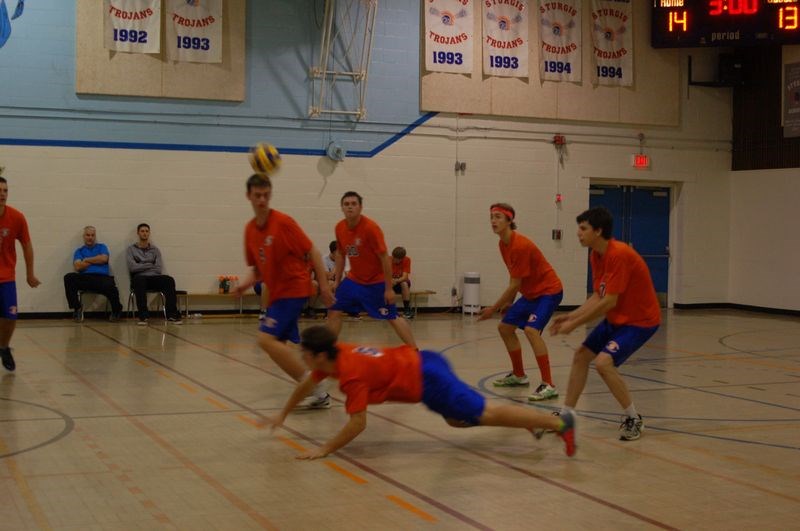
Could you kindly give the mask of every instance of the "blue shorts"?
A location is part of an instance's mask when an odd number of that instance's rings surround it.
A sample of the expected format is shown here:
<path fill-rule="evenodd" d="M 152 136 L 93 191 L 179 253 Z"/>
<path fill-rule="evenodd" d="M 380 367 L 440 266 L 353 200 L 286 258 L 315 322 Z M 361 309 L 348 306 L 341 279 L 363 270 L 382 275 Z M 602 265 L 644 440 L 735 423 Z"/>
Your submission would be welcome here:
<path fill-rule="evenodd" d="M 0 318 L 15 320 L 17 319 L 17 298 L 16 285 L 15 281 L 10 281 L 8 282 L 0 283 Z"/>
<path fill-rule="evenodd" d="M 452 370 L 446 358 L 437 352 L 422 350 L 420 353 L 422 365 L 423 387 L 422 402 L 431 410 L 441 415 L 446 419 L 454 419 L 470 425 L 477 425 L 485 407 L 485 398 L 458 378 Z"/>
<path fill-rule="evenodd" d="M 371 318 L 382 320 L 393 320 L 397 318 L 397 312 L 395 303 L 387 305 L 384 299 L 386 284 L 382 282 L 368 285 L 360 284 L 346 277 L 338 287 L 335 294 L 336 302 L 329 310 L 340 311 L 347 313 L 367 312 Z"/>
<path fill-rule="evenodd" d="M 582 345 L 597 355 L 602 352 L 612 356 L 615 368 L 622 365 L 629 357 L 654 335 L 659 326 L 649 328 L 627 325 L 615 326 L 604 319 L 587 337 Z"/>
<path fill-rule="evenodd" d="M 262 293 L 263 284 L 260 280 L 253 285 L 253 289 L 256 294 L 260 296 Z"/>
<path fill-rule="evenodd" d="M 531 327 L 541 332 L 545 327 L 558 307 L 563 298 L 563 292 L 551 295 L 544 295 L 534 299 L 527 299 L 521 296 L 509 309 L 502 320 L 503 323 L 514 325 L 521 329 L 527 327 Z"/>
<path fill-rule="evenodd" d="M 266 313 L 266 317 L 260 326 L 259 330 L 275 337 L 280 341 L 284 341 L 288 340 L 294 343 L 299 343 L 300 339 L 298 325 L 298 319 L 308 299 L 307 297 L 302 297 L 298 298 L 289 298 L 272 301 Z"/>

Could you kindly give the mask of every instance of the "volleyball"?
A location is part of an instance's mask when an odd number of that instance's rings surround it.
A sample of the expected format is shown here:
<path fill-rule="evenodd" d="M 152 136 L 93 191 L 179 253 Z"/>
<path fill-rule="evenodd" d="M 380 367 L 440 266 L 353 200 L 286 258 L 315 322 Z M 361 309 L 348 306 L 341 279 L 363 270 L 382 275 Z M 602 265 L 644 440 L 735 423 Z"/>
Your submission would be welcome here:
<path fill-rule="evenodd" d="M 272 145 L 268 143 L 259 143 L 250 149 L 249 158 L 250 164 L 255 172 L 264 174 L 271 175 L 279 169 L 282 163 L 281 157 L 279 151 Z"/>

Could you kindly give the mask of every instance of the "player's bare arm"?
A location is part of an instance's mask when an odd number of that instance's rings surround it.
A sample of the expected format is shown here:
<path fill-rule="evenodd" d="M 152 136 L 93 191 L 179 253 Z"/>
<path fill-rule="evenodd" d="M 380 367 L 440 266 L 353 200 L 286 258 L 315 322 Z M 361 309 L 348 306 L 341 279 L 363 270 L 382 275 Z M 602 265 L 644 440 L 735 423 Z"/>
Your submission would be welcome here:
<path fill-rule="evenodd" d="M 568 334 L 581 325 L 605 315 L 616 306 L 618 298 L 618 294 L 607 294 L 601 298 L 594 293 L 582 306 L 564 318 L 555 319 L 550 328 L 550 335 L 563 334 Z"/>
<path fill-rule="evenodd" d="M 315 459 L 325 457 L 330 454 L 335 452 L 350 442 L 362 432 L 366 427 L 366 410 L 349 415 L 351 416 L 343 428 L 330 440 L 321 447 L 315 450 L 310 451 L 297 456 L 296 459 Z"/>
<path fill-rule="evenodd" d="M 290 396 L 281 412 L 275 417 L 266 419 L 265 424 L 269 426 L 273 430 L 282 426 L 286 418 L 293 409 L 306 397 L 311 393 L 317 384 L 309 375 L 299 382 Z"/>
<path fill-rule="evenodd" d="M 478 316 L 478 321 L 489 319 L 494 313 L 501 310 L 512 302 L 521 285 L 521 279 L 517 278 L 510 278 L 509 285 L 493 305 L 483 309 Z"/>

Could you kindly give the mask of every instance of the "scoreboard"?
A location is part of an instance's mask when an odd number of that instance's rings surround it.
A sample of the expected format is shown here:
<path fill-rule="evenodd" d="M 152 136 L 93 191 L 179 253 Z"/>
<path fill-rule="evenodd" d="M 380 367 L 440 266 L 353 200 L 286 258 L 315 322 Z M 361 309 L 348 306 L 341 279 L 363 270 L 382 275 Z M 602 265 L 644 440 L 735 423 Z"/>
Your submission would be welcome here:
<path fill-rule="evenodd" d="M 764 43 L 787 44 L 800 44 L 800 0 L 653 0 L 651 45 L 655 48 L 708 47 L 717 46 L 749 46 Z"/>

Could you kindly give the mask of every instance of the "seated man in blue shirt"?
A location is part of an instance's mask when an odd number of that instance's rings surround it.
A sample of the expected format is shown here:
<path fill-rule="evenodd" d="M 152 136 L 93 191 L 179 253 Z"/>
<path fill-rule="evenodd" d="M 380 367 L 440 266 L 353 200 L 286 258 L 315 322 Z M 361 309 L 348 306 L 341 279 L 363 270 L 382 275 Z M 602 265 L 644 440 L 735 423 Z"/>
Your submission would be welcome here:
<path fill-rule="evenodd" d="M 122 307 L 114 277 L 110 275 L 109 262 L 109 251 L 106 244 L 96 242 L 96 229 L 92 226 L 86 226 L 83 231 L 84 245 L 76 250 L 73 257 L 73 265 L 75 272 L 68 273 L 64 277 L 65 291 L 69 306 L 73 311 L 73 317 L 76 322 L 81 322 L 83 318 L 83 313 L 78 296 L 78 291 L 90 291 L 99 293 L 105 296 L 111 305 L 112 311 L 110 318 L 112 322 L 118 321 L 122 313 Z"/>

